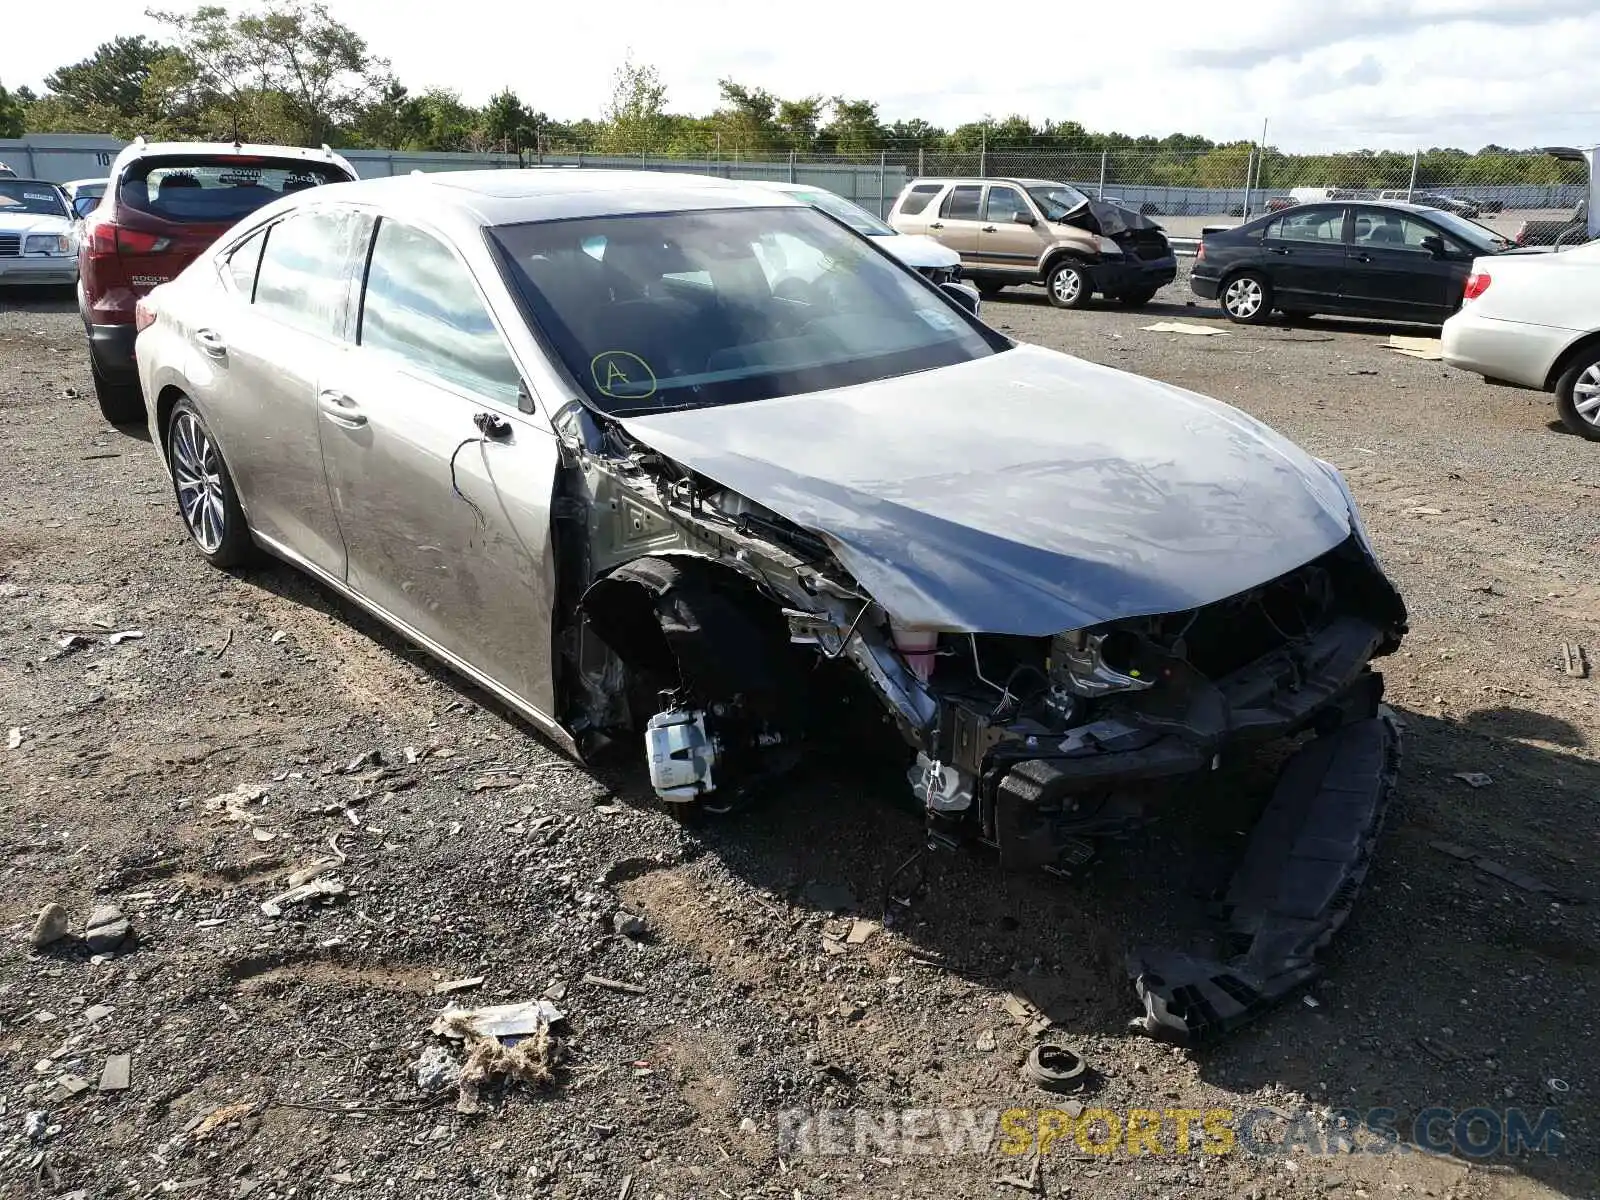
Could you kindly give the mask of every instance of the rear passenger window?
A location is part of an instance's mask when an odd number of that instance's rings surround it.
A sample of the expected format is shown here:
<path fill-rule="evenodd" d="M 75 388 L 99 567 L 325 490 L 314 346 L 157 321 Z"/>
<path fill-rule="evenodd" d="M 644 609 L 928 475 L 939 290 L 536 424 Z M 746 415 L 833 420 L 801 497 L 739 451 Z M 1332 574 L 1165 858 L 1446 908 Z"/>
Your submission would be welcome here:
<path fill-rule="evenodd" d="M 955 186 L 946 197 L 940 209 L 940 215 L 952 219 L 979 220 L 982 186 Z"/>
<path fill-rule="evenodd" d="M 226 268 L 236 291 L 246 302 L 250 302 L 253 296 L 256 275 L 266 237 L 266 229 L 252 235 L 233 250 L 227 260 Z"/>
<path fill-rule="evenodd" d="M 912 187 L 901 206 L 900 211 L 902 215 L 915 215 L 924 211 L 930 202 L 942 189 L 942 184 L 919 184 Z"/>
<path fill-rule="evenodd" d="M 1282 240 L 1331 243 L 1343 243 L 1344 209 L 1312 209 L 1304 211 L 1290 213 L 1270 224 L 1266 231 L 1265 237 Z"/>
<path fill-rule="evenodd" d="M 341 337 L 344 331 L 350 257 L 351 215 L 341 210 L 315 210 L 295 214 L 269 227 L 255 282 L 254 305 L 284 324 L 323 336 Z"/>
<path fill-rule="evenodd" d="M 511 407 L 517 407 L 521 378 L 464 265 L 436 238 L 385 218 L 380 222 L 373 245 L 363 299 L 359 338 L 362 347 L 385 353 L 436 378 Z"/>

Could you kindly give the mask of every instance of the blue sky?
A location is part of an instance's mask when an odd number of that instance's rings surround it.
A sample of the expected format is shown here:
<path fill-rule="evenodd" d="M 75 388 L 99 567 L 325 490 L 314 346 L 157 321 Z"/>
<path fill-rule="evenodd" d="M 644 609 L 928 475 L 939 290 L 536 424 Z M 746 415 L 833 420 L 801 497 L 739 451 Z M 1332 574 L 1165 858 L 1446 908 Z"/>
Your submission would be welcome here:
<path fill-rule="evenodd" d="M 565 120 L 600 114 L 615 69 L 628 54 L 659 67 L 675 111 L 710 111 L 721 75 L 787 95 L 836 94 L 875 99 L 885 119 L 919 116 L 943 125 L 1014 112 L 1133 133 L 1196 132 L 1216 139 L 1255 138 L 1268 117 L 1271 141 L 1287 149 L 1600 143 L 1600 91 L 1593 82 L 1600 59 L 1600 4 L 1587 0 L 1294 0 L 1246 6 L 1155 0 L 1119 5 L 921 3 L 799 8 L 724 0 L 609 0 L 603 5 L 520 5 L 493 0 L 326 0 L 333 14 L 362 33 L 408 85 L 452 87 L 473 103 L 510 84 L 534 107 Z M 118 33 L 155 32 L 140 0 L 75 0 L 65 21 L 59 5 L 11 3 L 0 48 L 0 83 L 39 87 L 44 75 Z M 168 8 L 194 8 L 194 0 L 168 0 Z"/>

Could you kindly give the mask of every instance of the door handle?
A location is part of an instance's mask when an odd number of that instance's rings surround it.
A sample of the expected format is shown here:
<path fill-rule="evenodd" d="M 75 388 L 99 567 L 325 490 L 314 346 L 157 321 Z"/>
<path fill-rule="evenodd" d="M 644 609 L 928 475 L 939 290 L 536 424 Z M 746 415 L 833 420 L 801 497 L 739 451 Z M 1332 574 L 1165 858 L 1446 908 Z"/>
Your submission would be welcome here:
<path fill-rule="evenodd" d="M 204 353 L 211 357 L 218 358 L 226 357 L 227 349 L 226 344 L 218 333 L 208 328 L 200 328 L 195 331 L 195 338 Z"/>
<path fill-rule="evenodd" d="M 933 229 L 941 229 L 945 226 L 940 222 L 933 222 L 927 227 Z"/>
<path fill-rule="evenodd" d="M 1355 261 L 1363 263 L 1371 263 L 1373 260 L 1369 254 L 1362 253 L 1355 256 Z"/>
<path fill-rule="evenodd" d="M 996 227 L 992 225 L 989 225 L 982 227 L 981 232 L 990 233 L 998 232 L 997 231 Z"/>
<path fill-rule="evenodd" d="M 368 418 L 348 395 L 336 390 L 322 390 L 318 396 L 318 408 L 333 422 L 348 428 L 357 428 L 367 424 Z"/>
<path fill-rule="evenodd" d="M 1292 252 L 1287 248 L 1268 247 L 1268 252 L 1280 255 L 1287 255 Z"/>

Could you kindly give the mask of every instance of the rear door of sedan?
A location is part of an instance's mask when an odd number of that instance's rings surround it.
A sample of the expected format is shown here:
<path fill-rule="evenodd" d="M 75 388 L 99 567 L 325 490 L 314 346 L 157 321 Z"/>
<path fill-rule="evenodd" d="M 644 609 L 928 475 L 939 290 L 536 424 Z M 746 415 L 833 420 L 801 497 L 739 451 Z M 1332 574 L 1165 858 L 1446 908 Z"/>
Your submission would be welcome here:
<path fill-rule="evenodd" d="M 555 718 L 551 636 L 555 576 L 549 525 L 559 449 L 547 421 L 532 411 L 519 371 L 477 277 L 444 234 L 375 213 L 356 310 L 354 348 L 337 373 L 327 376 L 317 398 L 327 483 L 348 555 L 346 585 L 425 642 L 546 717 Z"/>
<path fill-rule="evenodd" d="M 1275 291 L 1274 307 L 1303 313 L 1340 311 L 1345 280 L 1347 209 L 1341 205 L 1308 205 L 1287 210 L 1264 227 L 1262 239 L 1262 265 Z"/>
<path fill-rule="evenodd" d="M 344 577 L 345 550 L 323 476 L 316 399 L 322 380 L 348 352 L 346 336 L 358 251 L 359 216 L 351 207 L 335 204 L 308 204 L 250 234 L 229 250 L 221 272 L 225 298 L 193 323 L 194 361 L 206 366 L 205 379 L 190 379 L 226 448 L 231 471 L 254 533 L 338 580 Z"/>

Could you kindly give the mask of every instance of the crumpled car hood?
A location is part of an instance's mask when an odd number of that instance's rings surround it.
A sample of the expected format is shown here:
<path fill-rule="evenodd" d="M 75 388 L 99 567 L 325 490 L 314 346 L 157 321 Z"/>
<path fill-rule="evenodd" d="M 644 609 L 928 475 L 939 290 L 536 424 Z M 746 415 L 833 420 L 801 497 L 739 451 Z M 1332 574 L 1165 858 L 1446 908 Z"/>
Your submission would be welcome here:
<path fill-rule="evenodd" d="M 744 404 L 626 418 L 626 432 L 664 455 L 823 537 L 855 580 L 899 621 L 916 628 L 1042 636 L 1127 617 L 1176 612 L 1221 600 L 1279 576 L 1319 556 L 1350 536 L 1351 518 L 1341 488 L 1315 460 L 1269 428 L 1219 401 L 1037 347 L 1021 346 L 973 362 L 860 386 Z"/>
<path fill-rule="evenodd" d="M 1126 232 L 1149 229 L 1160 230 L 1161 226 L 1143 214 L 1121 205 L 1091 198 L 1061 219 L 1065 222 L 1112 238 Z"/>

